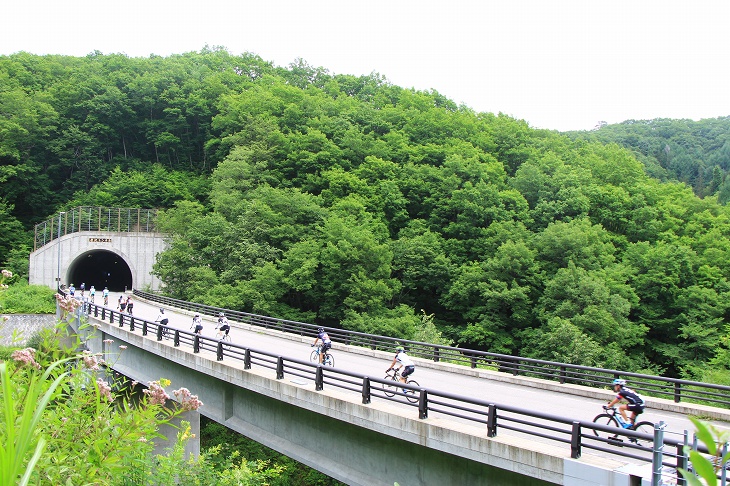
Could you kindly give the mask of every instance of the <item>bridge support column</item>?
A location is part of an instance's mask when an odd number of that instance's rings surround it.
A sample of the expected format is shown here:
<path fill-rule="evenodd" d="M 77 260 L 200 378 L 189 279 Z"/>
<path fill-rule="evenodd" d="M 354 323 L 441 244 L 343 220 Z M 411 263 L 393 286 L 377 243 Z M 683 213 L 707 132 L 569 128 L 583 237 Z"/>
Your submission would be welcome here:
<path fill-rule="evenodd" d="M 155 440 L 155 453 L 165 455 L 176 443 L 178 434 L 185 431 L 181 429 L 183 421 L 190 423 L 190 432 L 191 436 L 186 445 L 185 450 L 185 458 L 198 457 L 200 453 L 200 413 L 196 411 L 187 411 L 179 415 L 169 424 L 161 426 L 159 431 L 166 439 L 159 438 Z M 174 407 L 175 403 L 170 405 Z"/>

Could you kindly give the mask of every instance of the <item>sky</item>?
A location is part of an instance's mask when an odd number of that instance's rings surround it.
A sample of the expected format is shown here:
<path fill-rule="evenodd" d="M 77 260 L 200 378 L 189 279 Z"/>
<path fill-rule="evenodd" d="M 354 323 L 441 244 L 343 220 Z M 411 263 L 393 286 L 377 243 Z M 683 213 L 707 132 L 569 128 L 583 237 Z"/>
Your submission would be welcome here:
<path fill-rule="evenodd" d="M 283 68 L 299 58 L 335 74 L 367 75 L 376 72 L 398 87 L 433 90 L 478 112 L 503 113 L 528 122 L 531 127 L 559 130 L 591 130 L 598 122 L 617 123 L 630 119 L 677 118 L 701 119 L 730 116 L 729 50 L 730 46 L 730 1 L 724 0 L 449 0 L 256 0 L 208 0 L 200 3 L 187 0 L 132 0 L 112 2 L 103 0 L 5 0 L 0 18 L 0 56 L 20 52 L 84 56 L 94 51 L 125 54 L 131 57 L 165 56 L 221 46 L 233 54 L 252 53 Z"/>

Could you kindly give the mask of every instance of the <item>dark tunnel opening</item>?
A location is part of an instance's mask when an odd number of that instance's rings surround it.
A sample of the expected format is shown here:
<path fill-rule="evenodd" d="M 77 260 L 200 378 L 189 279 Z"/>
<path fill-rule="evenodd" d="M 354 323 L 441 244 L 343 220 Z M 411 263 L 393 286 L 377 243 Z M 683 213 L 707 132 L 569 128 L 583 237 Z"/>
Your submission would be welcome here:
<path fill-rule="evenodd" d="M 93 285 L 98 291 L 106 286 L 110 291 L 119 292 L 128 289 L 132 289 L 132 271 L 122 257 L 112 252 L 101 250 L 94 250 L 78 257 L 71 265 L 68 272 L 68 284 L 73 283 L 77 290 L 83 282 L 87 290 Z"/>

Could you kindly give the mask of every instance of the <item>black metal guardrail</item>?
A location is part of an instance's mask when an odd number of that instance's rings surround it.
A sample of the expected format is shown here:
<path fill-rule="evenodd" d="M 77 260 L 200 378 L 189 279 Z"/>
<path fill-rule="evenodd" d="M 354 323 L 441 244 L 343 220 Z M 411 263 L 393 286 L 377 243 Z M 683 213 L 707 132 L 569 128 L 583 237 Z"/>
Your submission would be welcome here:
<path fill-rule="evenodd" d="M 579 458 L 584 448 L 655 465 L 657 452 L 662 465 L 672 468 L 687 468 L 688 461 L 685 446 L 689 445 L 686 433 L 683 441 L 665 437 L 658 426 L 652 435 L 582 420 L 576 420 L 565 417 L 422 387 L 398 383 L 399 388 L 411 390 L 418 394 L 418 402 L 409 402 L 404 393 L 386 394 L 386 385 L 393 385 L 392 381 L 284 356 L 161 325 L 86 301 L 82 307 L 82 313 L 121 328 L 126 327 L 130 330 L 160 341 L 164 339 L 172 340 L 172 346 L 189 348 L 194 353 L 207 352 L 214 353 L 218 361 L 233 360 L 242 361 L 245 369 L 260 368 L 273 370 L 277 380 L 292 376 L 313 380 L 316 392 L 330 386 L 358 394 L 364 406 L 375 400 L 388 400 L 414 408 L 419 419 L 427 419 L 432 413 L 482 425 L 485 437 L 496 437 L 500 428 L 561 443 L 570 447 L 571 458 Z M 275 328 L 285 328 L 292 323 L 277 321 Z M 208 311 L 220 312 L 224 310 L 210 307 Z M 708 452 L 700 446 L 694 446 L 701 452 Z M 671 458 L 674 462 L 664 462 L 664 457 Z M 639 439 L 640 443 L 630 442 L 631 438 Z M 195 311 L 202 312 L 201 308 L 195 306 Z M 685 484 L 680 476 L 678 484 Z M 598 436 L 602 431 L 607 436 Z M 676 453 L 668 452 L 671 447 Z"/>
<path fill-rule="evenodd" d="M 604 388 L 615 378 L 630 378 L 632 388 L 648 396 L 671 399 L 678 403 L 683 401 L 730 408 L 730 386 L 718 385 L 679 379 L 548 361 L 399 339 L 335 328 L 326 328 L 330 337 L 337 342 L 374 349 L 391 351 L 398 345 L 404 346 L 409 355 L 437 362 L 441 361 L 469 366 L 473 368 L 485 368 L 521 376 L 540 378 L 565 383 Z M 206 315 L 214 316 L 224 311 L 230 320 L 268 329 L 315 337 L 317 325 L 269 317 L 183 301 L 134 289 L 134 295 L 150 301 Z"/>

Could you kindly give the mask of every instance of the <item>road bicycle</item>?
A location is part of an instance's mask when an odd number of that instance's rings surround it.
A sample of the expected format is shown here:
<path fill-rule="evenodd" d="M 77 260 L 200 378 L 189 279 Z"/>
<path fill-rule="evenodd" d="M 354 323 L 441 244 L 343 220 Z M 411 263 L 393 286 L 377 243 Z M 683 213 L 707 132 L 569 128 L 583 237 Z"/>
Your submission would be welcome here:
<path fill-rule="evenodd" d="M 172 332 L 167 325 L 169 321 L 166 318 L 161 321 L 154 321 L 155 323 L 159 323 L 159 327 L 161 328 L 161 335 L 163 339 L 168 340 L 172 337 Z"/>
<path fill-rule="evenodd" d="M 313 350 L 310 355 L 310 362 L 319 364 L 320 363 L 319 359 L 321 351 L 322 346 L 320 345 Z M 333 355 L 328 352 L 325 355 L 323 360 L 321 364 L 325 366 L 329 366 L 334 367 L 334 363 L 335 363 Z"/>
<path fill-rule="evenodd" d="M 630 428 L 626 429 L 623 427 L 626 423 L 616 407 L 608 407 L 604 405 L 603 408 L 605 412 L 598 415 L 593 419 L 594 423 L 603 425 L 612 426 L 625 430 L 631 430 L 646 434 L 653 435 L 654 431 L 654 424 L 647 421 L 638 422 Z M 594 430 L 595 435 L 604 439 L 622 441 L 618 438 L 618 434 L 613 434 L 609 432 Z M 628 437 L 629 442 L 636 444 L 642 447 L 651 447 L 653 441 L 631 437 Z"/>
<path fill-rule="evenodd" d="M 402 384 L 399 370 L 395 369 L 391 369 L 386 374 L 383 380 L 396 382 L 398 384 L 384 383 L 384 392 L 387 397 L 392 397 L 397 393 L 400 388 L 400 392 L 404 395 L 409 402 L 414 403 L 418 402 L 420 394 L 415 390 L 408 389 L 400 387 L 399 384 Z M 414 380 L 407 378 L 406 384 L 416 387 L 420 387 L 420 385 Z"/>
<path fill-rule="evenodd" d="M 229 343 L 231 342 L 231 338 L 230 334 L 225 331 L 218 328 L 217 329 L 215 338 L 218 340 L 228 341 Z"/>

